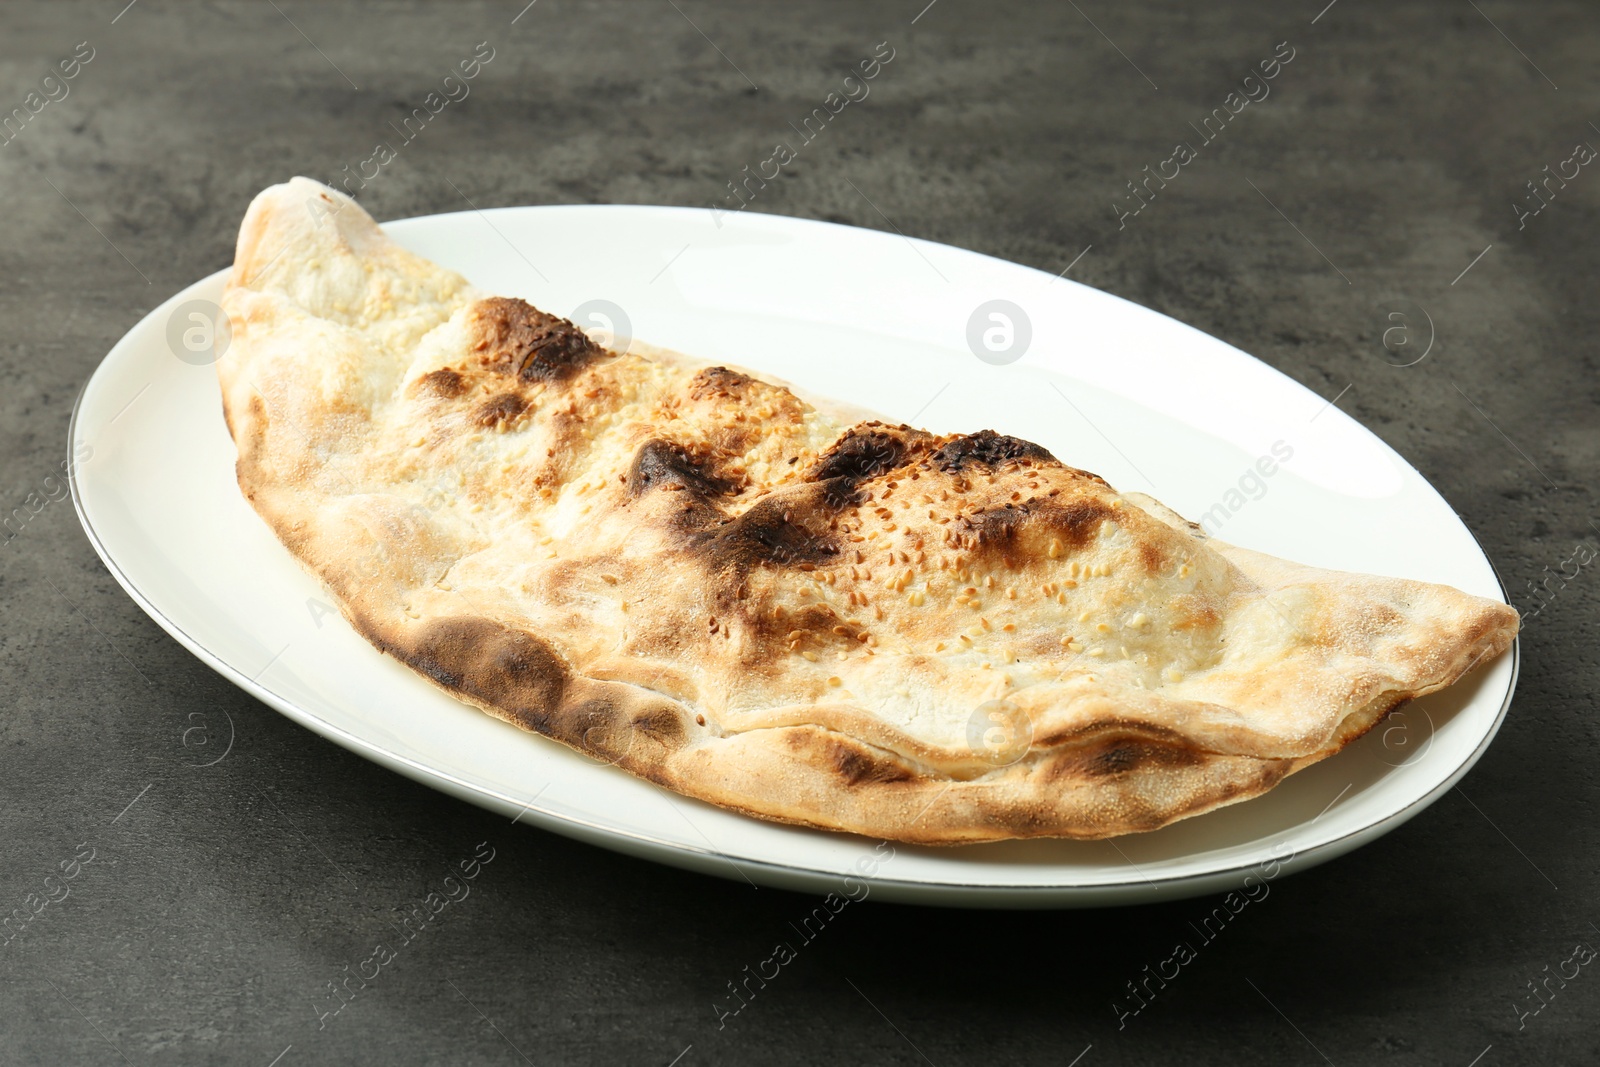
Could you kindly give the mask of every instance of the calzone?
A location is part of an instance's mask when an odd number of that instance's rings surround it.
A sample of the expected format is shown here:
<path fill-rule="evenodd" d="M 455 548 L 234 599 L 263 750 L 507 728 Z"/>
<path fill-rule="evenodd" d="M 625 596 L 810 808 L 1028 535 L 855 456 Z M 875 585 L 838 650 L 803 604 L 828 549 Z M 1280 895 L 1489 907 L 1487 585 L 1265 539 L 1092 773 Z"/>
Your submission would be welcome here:
<path fill-rule="evenodd" d="M 1036 444 L 987 429 L 949 436 L 853 414 L 735 366 L 714 365 L 635 342 L 614 350 L 562 318 L 515 298 L 494 296 L 390 241 L 352 199 L 304 178 L 261 192 L 244 218 L 224 302 L 233 341 L 217 365 L 241 492 L 368 641 L 458 699 L 669 789 L 753 816 L 904 841 L 948 844 L 1028 837 L 1100 838 L 1147 830 L 1257 795 L 1364 734 L 1401 702 L 1442 688 L 1511 644 L 1519 617 L 1508 605 L 1435 584 L 1315 569 L 1218 541 L 1149 497 L 1117 490 Z"/>

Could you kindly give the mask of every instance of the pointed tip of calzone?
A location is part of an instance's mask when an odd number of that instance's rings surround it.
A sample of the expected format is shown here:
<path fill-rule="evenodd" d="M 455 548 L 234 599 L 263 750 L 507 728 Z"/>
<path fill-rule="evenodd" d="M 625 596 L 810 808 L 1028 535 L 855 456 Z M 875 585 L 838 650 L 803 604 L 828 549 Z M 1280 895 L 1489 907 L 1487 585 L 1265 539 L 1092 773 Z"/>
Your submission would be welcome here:
<path fill-rule="evenodd" d="M 229 287 L 264 290 L 293 275 L 294 268 L 303 266 L 308 250 L 344 247 L 353 251 L 382 237 L 373 219 L 347 195 L 306 177 L 294 177 L 290 181 L 268 187 L 253 198 L 239 230 Z"/>

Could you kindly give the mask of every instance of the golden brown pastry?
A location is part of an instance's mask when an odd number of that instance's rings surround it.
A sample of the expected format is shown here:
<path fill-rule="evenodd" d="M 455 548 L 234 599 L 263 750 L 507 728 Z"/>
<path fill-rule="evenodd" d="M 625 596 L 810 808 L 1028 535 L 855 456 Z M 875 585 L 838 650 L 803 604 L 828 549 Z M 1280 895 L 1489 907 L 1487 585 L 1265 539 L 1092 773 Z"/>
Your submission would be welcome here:
<path fill-rule="evenodd" d="M 1029 442 L 987 431 L 950 437 L 840 414 L 757 376 L 634 343 L 621 355 L 522 300 L 494 297 L 390 242 L 355 202 L 304 178 L 263 191 L 245 217 L 225 302 L 234 342 L 218 365 L 241 489 L 290 550 L 327 585 L 352 624 L 375 645 L 466 702 L 681 793 L 764 818 L 930 844 L 1044 836 L 1097 838 L 1150 829 L 1258 794 L 1358 737 L 1401 701 L 1442 688 L 1510 645 L 1519 617 L 1509 606 L 1438 585 L 1314 569 L 1221 543 L 1148 497 L 1120 492 Z"/>

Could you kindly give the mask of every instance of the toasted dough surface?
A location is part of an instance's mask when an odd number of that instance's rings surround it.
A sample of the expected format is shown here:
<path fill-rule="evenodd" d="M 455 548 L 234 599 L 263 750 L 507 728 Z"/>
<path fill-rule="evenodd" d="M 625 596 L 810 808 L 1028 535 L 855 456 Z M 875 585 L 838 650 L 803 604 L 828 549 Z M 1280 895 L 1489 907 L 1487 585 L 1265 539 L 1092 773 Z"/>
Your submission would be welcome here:
<path fill-rule="evenodd" d="M 350 622 L 374 644 L 466 702 L 684 794 L 761 817 L 914 842 L 952 843 L 1041 836 L 1096 838 L 1147 830 L 1264 792 L 1290 773 L 1336 752 L 1404 700 L 1440 689 L 1510 645 L 1519 618 L 1509 606 L 1438 585 L 1313 569 L 1212 540 L 1160 504 L 1064 464 L 1038 445 L 989 431 L 949 436 L 818 409 L 780 384 L 636 343 L 620 355 L 524 301 L 479 294 L 460 277 L 393 245 L 358 205 L 312 181 L 299 178 L 259 194 L 244 220 L 225 301 L 234 341 L 218 366 L 241 490 L 291 551 L 328 586 Z"/>

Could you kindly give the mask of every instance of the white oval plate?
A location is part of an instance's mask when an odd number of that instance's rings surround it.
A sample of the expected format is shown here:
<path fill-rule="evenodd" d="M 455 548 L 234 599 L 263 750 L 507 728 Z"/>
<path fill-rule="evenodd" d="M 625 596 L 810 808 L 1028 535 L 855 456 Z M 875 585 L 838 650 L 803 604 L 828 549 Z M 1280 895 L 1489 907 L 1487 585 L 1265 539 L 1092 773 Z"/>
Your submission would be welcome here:
<path fill-rule="evenodd" d="M 883 233 L 791 218 L 639 206 L 507 208 L 404 220 L 384 227 L 402 245 L 459 271 L 487 292 L 522 296 L 542 308 L 570 315 L 595 300 L 621 307 L 628 322 L 584 320 L 698 356 L 745 365 L 940 433 L 993 428 L 1033 440 L 1124 490 L 1148 491 L 1190 518 L 1210 512 L 1225 540 L 1315 565 L 1448 583 L 1482 596 L 1503 597 L 1491 564 L 1449 506 L 1407 462 L 1333 405 L 1237 349 L 1164 316 L 1079 284 L 963 250 Z M 770 824 L 679 797 L 453 701 L 357 637 L 238 493 L 213 367 L 178 359 L 168 334 L 184 302 L 221 298 L 221 272 L 191 286 L 148 315 L 111 350 L 78 399 L 70 435 L 78 456 L 71 488 L 84 529 L 113 575 L 153 619 L 216 671 L 302 725 L 376 762 L 476 804 L 584 841 L 708 874 L 807 891 L 964 906 L 1060 907 L 1129 903 L 1245 888 L 1337 856 L 1405 822 L 1447 790 L 1480 757 L 1502 721 L 1517 675 L 1515 649 L 1445 692 L 1409 705 L 1348 750 L 1293 777 L 1265 796 L 1150 833 L 1103 842 L 1035 841 L 930 849 Z M 974 309 L 996 298 L 1021 307 L 1030 339 L 1020 360 L 998 366 L 976 358 L 967 341 Z M 1294 454 L 1268 478 L 1252 472 L 1276 443 Z M 1003 345 L 1007 324 L 980 315 L 974 334 Z M 1025 331 L 1012 312 L 1013 343 Z"/>

